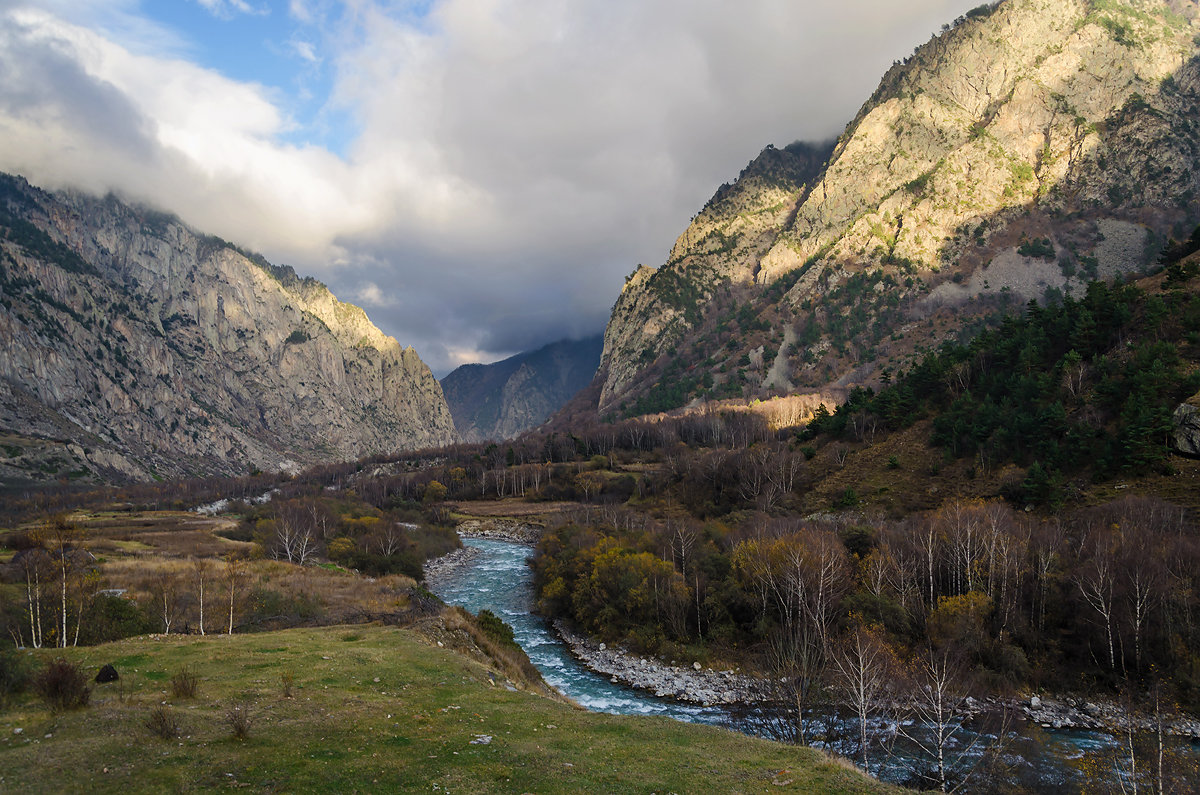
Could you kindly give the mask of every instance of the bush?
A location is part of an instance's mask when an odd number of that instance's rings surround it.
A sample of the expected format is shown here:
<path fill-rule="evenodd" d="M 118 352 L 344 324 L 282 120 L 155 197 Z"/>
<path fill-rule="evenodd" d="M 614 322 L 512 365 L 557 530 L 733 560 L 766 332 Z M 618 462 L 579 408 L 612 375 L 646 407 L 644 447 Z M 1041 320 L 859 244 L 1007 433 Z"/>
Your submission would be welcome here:
<path fill-rule="evenodd" d="M 196 697 L 198 686 L 198 679 L 194 672 L 186 664 L 170 680 L 172 694 L 174 697 L 192 699 Z"/>
<path fill-rule="evenodd" d="M 234 738 L 241 740 L 248 738 L 253 721 L 249 704 L 245 702 L 238 702 L 230 705 L 225 714 L 225 722 L 229 727 Z"/>
<path fill-rule="evenodd" d="M 10 697 L 23 691 L 28 685 L 31 673 L 28 661 L 14 649 L 0 650 L 0 706 L 5 705 Z"/>
<path fill-rule="evenodd" d="M 62 658 L 58 658 L 49 662 L 44 670 L 38 674 L 34 680 L 34 689 L 54 712 L 85 707 L 89 702 L 91 690 L 88 684 L 88 678 L 78 665 Z"/>
<path fill-rule="evenodd" d="M 518 647 L 512 628 L 490 610 L 485 609 L 480 611 L 476 618 L 478 624 L 485 634 L 499 644 L 514 647 Z"/>
<path fill-rule="evenodd" d="M 295 679 L 294 673 L 290 670 L 286 670 L 280 673 L 280 682 L 283 697 L 289 699 L 293 698 L 293 690 Z"/>
<path fill-rule="evenodd" d="M 132 600 L 106 594 L 97 597 L 88 613 L 88 620 L 84 622 L 80 635 L 80 645 L 93 645 L 139 635 L 150 634 L 157 631 L 158 625 L 154 618 L 148 615 Z"/>
<path fill-rule="evenodd" d="M 144 725 L 151 733 L 165 740 L 177 738 L 180 733 L 178 722 L 172 712 L 165 706 L 159 705 L 152 710 Z"/>
<path fill-rule="evenodd" d="M 842 494 L 835 498 L 833 505 L 834 509 L 853 508 L 859 504 L 859 498 L 852 487 L 847 487 Z"/>

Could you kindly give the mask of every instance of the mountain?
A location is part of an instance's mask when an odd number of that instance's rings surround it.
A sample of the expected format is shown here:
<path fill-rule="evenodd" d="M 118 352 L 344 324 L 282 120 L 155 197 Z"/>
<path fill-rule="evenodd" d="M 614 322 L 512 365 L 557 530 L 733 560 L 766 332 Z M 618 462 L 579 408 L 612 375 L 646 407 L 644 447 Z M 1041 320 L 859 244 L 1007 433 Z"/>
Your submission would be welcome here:
<path fill-rule="evenodd" d="M 325 286 L 216 238 L 198 234 L 173 217 L 129 205 L 111 196 L 100 199 L 72 192 L 46 193 L 15 176 L 0 175 L 0 417 L 5 456 L 0 456 L 0 480 L 11 483 L 25 479 L 126 480 L 245 472 L 249 468 L 272 470 L 443 443 L 455 439 L 451 416 L 437 381 L 412 348 L 404 348 L 373 325 L 361 308 L 338 301 Z"/>
<path fill-rule="evenodd" d="M 972 10 L 892 68 L 837 141 L 829 147 L 800 145 L 762 151 L 733 184 L 722 187 L 677 241 L 664 266 L 639 269 L 627 280 L 606 328 L 598 403 L 601 416 L 631 416 L 715 398 L 749 399 L 797 391 L 811 392 L 885 382 L 915 362 L 922 351 L 971 333 L 999 310 L 1060 292 L 1081 295 L 1087 281 L 1145 270 L 1169 238 L 1185 238 L 1200 217 L 1200 27 L 1196 3 L 1179 0 L 1010 0 Z"/>
<path fill-rule="evenodd" d="M 599 364 L 603 341 L 601 334 L 580 340 L 564 340 L 491 364 L 470 364 L 461 366 L 442 379 L 441 384 L 459 433 L 465 440 L 472 441 L 509 439 L 541 424 L 590 383 Z"/>

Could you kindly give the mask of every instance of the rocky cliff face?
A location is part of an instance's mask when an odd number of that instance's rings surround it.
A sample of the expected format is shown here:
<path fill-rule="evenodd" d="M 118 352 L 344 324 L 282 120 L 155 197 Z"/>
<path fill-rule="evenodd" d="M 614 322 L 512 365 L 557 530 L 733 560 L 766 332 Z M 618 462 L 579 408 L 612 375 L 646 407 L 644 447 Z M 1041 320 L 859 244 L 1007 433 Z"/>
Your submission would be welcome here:
<path fill-rule="evenodd" d="M 128 206 L 115 199 L 41 192 L 17 178 L 0 175 L 0 258 L 3 293 L 0 309 L 0 427 L 11 433 L 3 466 L 8 480 L 32 468 L 52 477 L 126 479 L 246 472 L 246 468 L 276 469 L 448 442 L 455 438 L 451 417 L 438 384 L 417 354 L 379 331 L 360 308 L 338 301 L 325 286 L 212 237 L 197 234 L 172 217 Z"/>
<path fill-rule="evenodd" d="M 441 384 L 460 435 L 466 440 L 473 441 L 510 439 L 541 424 L 590 382 L 596 371 L 602 347 L 602 338 L 598 335 L 581 340 L 565 340 L 488 365 L 470 364 L 458 368 L 442 379 Z"/>
<path fill-rule="evenodd" d="M 1141 269 L 1151 262 L 1168 236 L 1184 237 L 1200 216 L 1200 28 L 1196 3 L 1152 0 L 1010 0 L 971 12 L 889 71 L 816 172 L 798 168 L 782 184 L 763 185 L 755 165 L 789 150 L 767 150 L 731 188 L 724 188 L 679 240 L 664 267 L 635 272 L 617 302 L 605 338 L 601 413 L 634 406 L 634 398 L 661 391 L 668 366 L 681 359 L 691 376 L 683 400 L 714 395 L 758 397 L 786 385 L 827 386 L 871 382 L 887 369 L 902 368 L 919 347 L 935 343 L 997 307 L 1081 288 L 1089 280 Z M 748 305 L 767 327 L 750 334 L 734 319 Z M 720 214 L 723 200 L 737 196 L 737 207 Z M 730 327 L 737 339 L 732 345 L 721 336 Z M 747 227 L 740 237 L 731 233 L 737 223 Z"/>

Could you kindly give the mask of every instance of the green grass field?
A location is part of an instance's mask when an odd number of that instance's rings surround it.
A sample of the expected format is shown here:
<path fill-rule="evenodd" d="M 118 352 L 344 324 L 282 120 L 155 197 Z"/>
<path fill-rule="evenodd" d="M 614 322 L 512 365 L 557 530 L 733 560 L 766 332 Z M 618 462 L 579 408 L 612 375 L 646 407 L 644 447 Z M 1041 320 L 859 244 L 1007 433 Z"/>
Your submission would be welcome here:
<path fill-rule="evenodd" d="M 95 686 L 89 707 L 54 715 L 30 693 L 0 712 L 0 792 L 155 792 L 221 789 L 279 792 L 791 792 L 886 792 L 895 791 L 816 751 L 754 739 L 729 731 L 663 719 L 598 715 L 539 695 L 507 689 L 500 674 L 492 685 L 487 666 L 406 629 L 359 625 L 228 636 L 137 638 L 102 646 L 67 650 L 66 657 L 87 667 L 90 677 L 105 663 L 114 663 L 122 681 Z M 179 723 L 180 737 L 164 741 L 144 726 L 155 707 L 164 704 Z M 253 722 L 247 740 L 234 740 L 226 717 L 231 704 L 248 703 Z M 195 699 L 172 698 L 170 679 L 186 664 L 200 679 Z M 38 664 L 56 655 L 52 650 L 37 651 Z M 284 677 L 292 677 L 292 697 L 284 696 Z"/>

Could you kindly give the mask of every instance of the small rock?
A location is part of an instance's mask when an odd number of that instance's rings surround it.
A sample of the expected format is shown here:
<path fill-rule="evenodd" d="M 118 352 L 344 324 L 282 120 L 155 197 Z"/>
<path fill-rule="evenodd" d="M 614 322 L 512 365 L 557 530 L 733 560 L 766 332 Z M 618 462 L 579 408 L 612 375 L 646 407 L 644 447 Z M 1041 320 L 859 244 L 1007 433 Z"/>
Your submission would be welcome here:
<path fill-rule="evenodd" d="M 702 669 L 701 662 L 700 664 L 698 661 L 693 663 L 693 666 L 694 670 L 699 671 Z"/>
<path fill-rule="evenodd" d="M 19 727 L 13 729 L 13 734 L 17 734 L 18 735 L 23 733 L 23 728 Z"/>
<path fill-rule="evenodd" d="M 1039 709 L 1042 704 L 1041 699 L 1037 696 L 1033 696 L 1030 700 L 1029 705 L 1031 709 Z"/>

